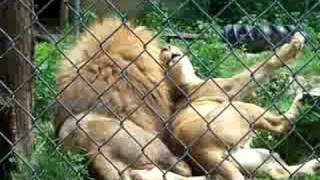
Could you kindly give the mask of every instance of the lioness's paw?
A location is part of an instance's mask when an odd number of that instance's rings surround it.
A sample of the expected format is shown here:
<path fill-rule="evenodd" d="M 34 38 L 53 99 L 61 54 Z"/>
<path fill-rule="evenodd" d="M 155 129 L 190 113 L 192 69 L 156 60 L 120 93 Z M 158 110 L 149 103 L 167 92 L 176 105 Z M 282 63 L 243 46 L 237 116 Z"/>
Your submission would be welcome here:
<path fill-rule="evenodd" d="M 295 58 L 300 51 L 304 46 L 305 40 L 304 35 L 300 32 L 296 32 L 291 38 L 290 42 L 287 43 L 280 47 L 280 48 L 277 53 L 277 58 L 278 58 L 283 61 L 289 61 Z M 277 64 L 280 62 L 274 62 L 273 63 Z"/>
<path fill-rule="evenodd" d="M 296 96 L 295 97 L 294 102 L 302 102 L 303 99 L 305 95 L 303 92 L 298 92 Z"/>
<path fill-rule="evenodd" d="M 304 37 L 303 33 L 299 32 L 297 32 L 292 36 L 291 41 L 295 47 L 299 50 L 301 50 L 304 46 L 305 41 L 305 37 Z"/>

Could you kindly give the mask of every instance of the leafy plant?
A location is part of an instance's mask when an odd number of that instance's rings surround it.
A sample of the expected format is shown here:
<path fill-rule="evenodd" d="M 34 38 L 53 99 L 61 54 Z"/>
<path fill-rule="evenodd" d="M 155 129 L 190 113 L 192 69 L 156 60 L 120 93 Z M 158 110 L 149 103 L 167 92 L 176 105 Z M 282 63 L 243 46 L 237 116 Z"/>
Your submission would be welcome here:
<path fill-rule="evenodd" d="M 49 180 L 60 179 L 81 180 L 89 177 L 86 165 L 86 156 L 72 152 L 68 152 L 60 148 L 55 140 L 54 129 L 52 125 L 54 116 L 54 110 L 56 94 L 55 88 L 56 84 L 56 72 L 59 62 L 62 57 L 61 51 L 70 47 L 71 43 L 72 42 L 67 39 L 59 44 L 55 44 L 46 42 L 38 44 L 35 48 L 35 63 L 37 67 L 34 91 L 34 116 L 36 120 L 34 123 L 34 128 L 33 130 L 35 143 L 33 147 L 32 161 L 33 173 L 37 178 Z M 24 179 L 28 176 L 22 174 L 16 175 L 15 179 Z"/>

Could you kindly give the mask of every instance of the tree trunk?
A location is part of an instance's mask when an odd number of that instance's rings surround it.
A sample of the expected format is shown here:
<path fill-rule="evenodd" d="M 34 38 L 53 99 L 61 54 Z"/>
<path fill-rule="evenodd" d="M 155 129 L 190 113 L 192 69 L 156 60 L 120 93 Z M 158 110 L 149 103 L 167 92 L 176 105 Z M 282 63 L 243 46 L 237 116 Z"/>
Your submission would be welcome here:
<path fill-rule="evenodd" d="M 32 98 L 32 24 L 32 10 L 33 0 L 10 0 L 0 3 L 0 87 L 0 157 L 0 179 L 8 179 L 9 170 L 8 168 L 9 158 L 16 160 L 12 162 L 19 162 L 21 156 L 26 162 L 30 162 L 32 144 L 31 140 L 32 120 L 31 116 Z M 12 149 L 14 153 L 11 152 Z"/>

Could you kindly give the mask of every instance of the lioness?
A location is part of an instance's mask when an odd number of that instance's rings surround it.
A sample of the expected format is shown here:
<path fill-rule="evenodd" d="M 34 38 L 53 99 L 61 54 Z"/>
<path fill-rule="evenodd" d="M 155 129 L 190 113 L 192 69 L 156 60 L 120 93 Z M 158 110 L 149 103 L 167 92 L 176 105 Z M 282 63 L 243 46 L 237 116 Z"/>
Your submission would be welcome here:
<path fill-rule="evenodd" d="M 272 75 L 273 71 L 283 66 L 287 62 L 293 59 L 304 46 L 304 40 L 303 35 L 299 33 L 295 33 L 290 42 L 282 46 L 269 61 L 260 63 L 250 68 L 250 71 L 246 70 L 230 78 L 215 78 L 208 81 L 205 81 L 197 77 L 190 61 L 178 48 L 167 46 L 162 49 L 161 58 L 168 62 L 171 67 L 171 75 L 176 84 L 183 89 L 185 96 L 189 97 L 190 103 L 183 98 L 179 104 L 181 110 L 178 112 L 172 125 L 174 135 L 178 139 L 183 142 L 186 147 L 190 148 L 190 152 L 193 159 L 205 169 L 207 173 L 212 174 L 217 173 L 226 179 L 231 180 L 244 180 L 243 172 L 254 172 L 255 175 L 268 175 L 275 179 L 288 179 L 290 175 L 296 171 L 300 173 L 313 173 L 315 168 L 320 165 L 316 160 L 308 161 L 303 168 L 299 169 L 300 165 L 292 166 L 288 166 L 277 154 L 272 153 L 265 149 L 251 149 L 250 144 L 252 137 L 252 129 L 259 130 L 265 130 L 276 133 L 286 133 L 290 128 L 292 124 L 299 114 L 298 108 L 301 104 L 302 95 L 298 94 L 287 112 L 282 115 L 276 115 L 254 104 L 239 101 L 251 94 L 255 84 L 252 80 L 261 81 L 265 80 Z"/>

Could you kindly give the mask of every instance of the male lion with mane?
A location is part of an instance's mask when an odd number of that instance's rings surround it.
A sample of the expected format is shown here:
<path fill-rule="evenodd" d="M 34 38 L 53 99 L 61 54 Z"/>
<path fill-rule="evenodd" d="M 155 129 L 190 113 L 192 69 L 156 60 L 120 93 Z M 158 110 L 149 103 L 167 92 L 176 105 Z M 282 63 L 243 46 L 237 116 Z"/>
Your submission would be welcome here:
<path fill-rule="evenodd" d="M 191 176 L 190 167 L 184 162 L 177 159 L 157 135 L 161 132 L 162 125 L 171 114 L 172 100 L 170 94 L 170 86 L 165 77 L 165 63 L 159 59 L 160 47 L 152 32 L 142 27 L 135 27 L 128 23 L 122 22 L 118 19 L 108 18 L 95 24 L 82 34 L 80 38 L 72 49 L 66 52 L 64 60 L 58 72 L 57 80 L 59 93 L 57 100 L 58 104 L 58 111 L 55 123 L 57 133 L 65 148 L 82 149 L 90 155 L 92 171 L 96 179 L 112 180 L 125 179 L 130 179 L 130 169 L 147 169 L 155 165 L 181 175 Z"/>

